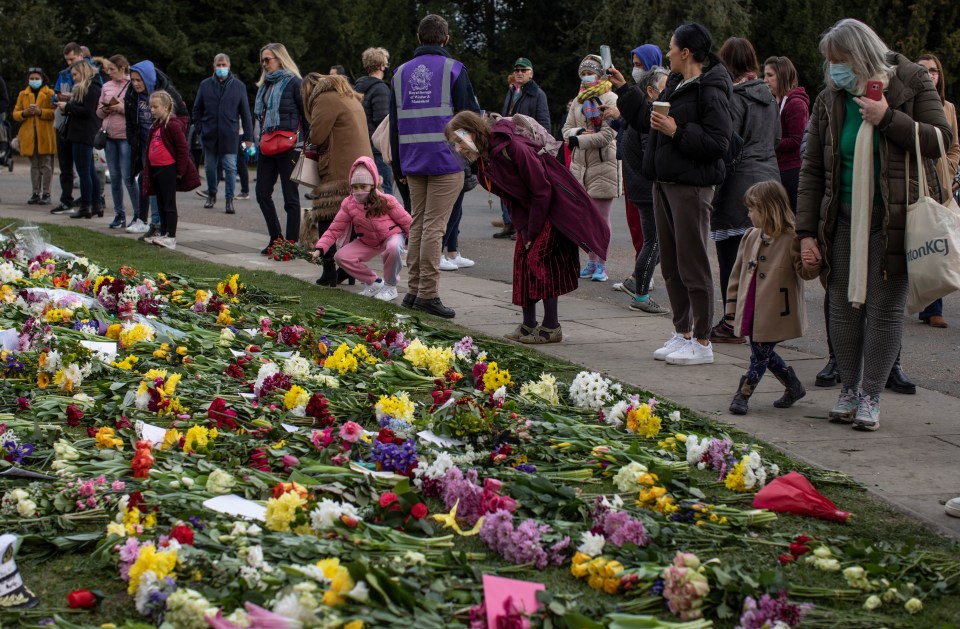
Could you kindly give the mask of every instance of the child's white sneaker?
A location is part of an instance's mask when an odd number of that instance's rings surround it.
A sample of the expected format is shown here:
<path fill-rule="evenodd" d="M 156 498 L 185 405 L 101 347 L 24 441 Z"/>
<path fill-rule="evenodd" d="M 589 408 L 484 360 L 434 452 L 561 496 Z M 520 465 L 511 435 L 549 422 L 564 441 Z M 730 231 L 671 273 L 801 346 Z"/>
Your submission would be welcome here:
<path fill-rule="evenodd" d="M 361 291 L 360 296 L 375 296 L 382 288 L 384 284 L 382 279 L 378 278 L 374 283 L 364 284 L 365 288 Z"/>
<path fill-rule="evenodd" d="M 386 301 L 391 301 L 397 298 L 398 294 L 396 286 L 384 284 L 383 288 L 374 296 L 376 299 Z"/>
<path fill-rule="evenodd" d="M 444 255 L 441 255 L 439 266 L 440 271 L 455 271 L 459 269 L 458 265 Z"/>
<path fill-rule="evenodd" d="M 666 357 L 666 363 L 676 365 L 688 365 L 711 364 L 714 362 L 712 343 L 709 343 L 705 346 L 695 339 L 691 339 L 685 342 L 684 346 L 678 349 Z"/>
<path fill-rule="evenodd" d="M 666 360 L 666 357 L 684 345 L 688 341 L 682 335 L 675 332 L 664 344 L 661 348 L 657 349 L 654 353 L 654 358 L 661 361 Z"/>
<path fill-rule="evenodd" d="M 172 250 L 176 249 L 176 239 L 166 236 L 161 236 L 153 239 L 152 244 L 160 246 Z"/>

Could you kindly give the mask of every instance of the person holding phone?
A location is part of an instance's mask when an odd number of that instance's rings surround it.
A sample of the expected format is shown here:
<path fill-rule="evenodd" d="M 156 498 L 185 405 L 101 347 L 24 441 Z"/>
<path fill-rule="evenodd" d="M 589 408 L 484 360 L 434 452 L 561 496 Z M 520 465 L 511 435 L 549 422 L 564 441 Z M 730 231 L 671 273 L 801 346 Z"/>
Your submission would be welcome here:
<path fill-rule="evenodd" d="M 133 166 L 131 156 L 131 147 L 126 134 L 126 122 L 124 106 L 125 95 L 130 88 L 130 63 L 123 55 L 115 55 L 107 59 L 99 60 L 101 66 L 110 78 L 104 85 L 101 92 L 97 114 L 107 135 L 105 149 L 108 167 L 111 174 L 111 190 L 114 209 L 114 220 L 108 225 L 112 229 L 124 229 L 127 225 L 123 191 L 125 187 L 130 198 L 133 219 L 139 215 L 139 186 L 133 175 Z"/>
<path fill-rule="evenodd" d="M 33 205 L 46 205 L 51 203 L 50 188 L 53 170 L 53 161 L 56 150 L 56 142 L 53 121 L 55 109 L 54 101 L 54 91 L 47 86 L 48 79 L 40 67 L 33 67 L 28 69 L 27 86 L 19 95 L 13 113 L 13 119 L 21 125 L 19 130 L 20 154 L 30 159 L 32 189 L 33 193 L 27 203 Z"/>
<path fill-rule="evenodd" d="M 826 87 L 818 96 L 810 119 L 806 153 L 801 167 L 796 228 L 805 265 L 812 268 L 819 264 L 829 300 L 829 332 L 837 359 L 842 390 L 830 414 L 830 422 L 850 424 L 857 430 L 879 430 L 880 395 L 899 356 L 908 286 L 904 239 L 907 205 L 925 192 L 906 182 L 906 161 L 912 160 L 917 134 L 930 181 L 937 188 L 930 196 L 941 193 L 934 162 L 940 156 L 938 132 L 949 146 L 954 137 L 939 97 L 926 69 L 892 50 L 862 21 L 841 19 L 821 37 L 820 50 L 827 62 Z"/>

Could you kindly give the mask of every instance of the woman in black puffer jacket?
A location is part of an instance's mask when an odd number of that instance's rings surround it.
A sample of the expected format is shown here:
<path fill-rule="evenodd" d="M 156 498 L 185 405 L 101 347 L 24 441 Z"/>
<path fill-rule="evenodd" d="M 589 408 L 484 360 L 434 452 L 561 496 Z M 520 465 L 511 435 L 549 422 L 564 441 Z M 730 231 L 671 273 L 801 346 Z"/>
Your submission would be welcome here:
<path fill-rule="evenodd" d="M 723 182 L 725 175 L 724 157 L 728 150 L 732 129 L 729 105 L 732 88 L 730 76 L 716 55 L 710 52 L 712 41 L 709 31 L 701 24 L 680 25 L 673 35 L 668 55 L 672 71 L 659 100 L 669 102 L 669 114 L 653 111 L 648 145 L 643 159 L 643 175 L 654 182 L 654 204 L 662 270 L 673 314 L 674 334 L 654 355 L 656 359 L 682 365 L 713 363 L 710 333 L 713 303 L 713 281 L 707 249 L 711 206 L 715 186 Z"/>

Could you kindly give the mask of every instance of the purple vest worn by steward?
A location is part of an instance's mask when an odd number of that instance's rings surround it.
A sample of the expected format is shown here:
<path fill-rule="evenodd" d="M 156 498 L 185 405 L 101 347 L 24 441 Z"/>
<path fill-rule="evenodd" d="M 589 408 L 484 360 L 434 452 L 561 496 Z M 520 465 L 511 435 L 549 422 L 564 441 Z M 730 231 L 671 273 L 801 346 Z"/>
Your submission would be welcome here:
<path fill-rule="evenodd" d="M 464 66 L 459 61 L 440 55 L 422 55 L 407 62 L 398 68 L 393 79 L 393 89 L 396 97 L 400 163 L 403 174 L 424 176 L 450 174 L 462 171 L 463 167 L 454 157 L 444 135 L 444 129 L 455 113 L 452 100 L 452 87 Z"/>

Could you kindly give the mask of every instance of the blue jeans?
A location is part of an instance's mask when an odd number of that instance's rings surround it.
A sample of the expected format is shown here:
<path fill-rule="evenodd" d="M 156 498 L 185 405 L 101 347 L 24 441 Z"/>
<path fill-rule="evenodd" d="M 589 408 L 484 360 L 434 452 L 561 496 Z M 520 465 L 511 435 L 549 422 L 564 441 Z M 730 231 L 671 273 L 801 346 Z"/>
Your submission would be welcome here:
<path fill-rule="evenodd" d="M 237 174 L 237 154 L 220 155 L 213 151 L 204 150 L 204 159 L 207 184 L 207 191 L 209 195 L 215 195 L 218 189 L 218 170 L 222 167 L 224 174 L 225 198 L 230 199 L 234 198 L 235 187 Z"/>
<path fill-rule="evenodd" d="M 385 163 L 380 153 L 374 151 L 374 159 L 381 182 L 381 185 L 384 193 L 389 194 L 393 194 L 393 176 L 391 167 Z"/>
<path fill-rule="evenodd" d="M 942 316 L 943 312 L 943 303 L 942 298 L 931 303 L 919 314 L 919 318 L 921 321 L 925 321 L 933 316 Z"/>
<path fill-rule="evenodd" d="M 125 214 L 123 189 L 125 186 L 130 199 L 132 210 L 132 214 L 135 218 L 139 212 L 139 187 L 132 173 L 131 148 L 126 139 L 112 139 L 108 138 L 105 150 L 107 158 L 107 162 L 111 177 L 111 189 L 115 213 L 115 218 L 121 221 L 125 221 Z"/>
<path fill-rule="evenodd" d="M 98 186 L 94 182 L 97 177 L 94 166 L 93 157 L 93 149 L 92 145 L 82 144 L 74 142 L 71 146 L 73 161 L 77 171 L 79 180 L 80 196 L 80 207 L 91 208 L 94 201 L 93 197 L 96 192 Z M 99 198 L 95 201 L 99 202 Z"/>
<path fill-rule="evenodd" d="M 508 209 L 505 203 L 501 200 L 500 204 L 501 204 L 502 217 L 504 225 L 508 225 L 512 224 L 509 213 Z"/>

